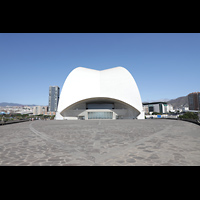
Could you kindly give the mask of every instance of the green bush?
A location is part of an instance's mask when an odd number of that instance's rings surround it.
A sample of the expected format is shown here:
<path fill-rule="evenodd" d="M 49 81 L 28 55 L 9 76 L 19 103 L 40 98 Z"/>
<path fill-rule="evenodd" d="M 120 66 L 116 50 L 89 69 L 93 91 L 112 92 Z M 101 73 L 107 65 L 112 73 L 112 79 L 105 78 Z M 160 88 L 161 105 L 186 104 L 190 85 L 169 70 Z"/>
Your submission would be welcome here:
<path fill-rule="evenodd" d="M 53 115 L 49 118 L 52 120 L 54 119 L 55 115 Z"/>
<path fill-rule="evenodd" d="M 189 112 L 188 112 L 184 114 L 179 116 L 180 119 L 193 119 L 198 120 L 198 116 L 197 113 Z"/>
<path fill-rule="evenodd" d="M 161 113 L 155 112 L 153 112 L 152 115 L 161 115 Z"/>

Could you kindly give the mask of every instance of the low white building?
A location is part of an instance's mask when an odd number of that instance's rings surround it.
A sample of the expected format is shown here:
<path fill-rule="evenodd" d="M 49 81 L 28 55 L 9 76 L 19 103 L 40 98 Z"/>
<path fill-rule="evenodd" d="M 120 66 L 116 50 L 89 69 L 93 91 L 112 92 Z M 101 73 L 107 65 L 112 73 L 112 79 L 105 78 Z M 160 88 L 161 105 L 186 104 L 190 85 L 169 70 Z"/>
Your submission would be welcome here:
<path fill-rule="evenodd" d="M 48 106 L 34 106 L 33 109 L 33 115 L 38 115 L 43 114 L 43 115 L 47 114 L 48 108 Z"/>
<path fill-rule="evenodd" d="M 188 112 L 189 111 L 189 107 L 183 107 L 182 110 L 184 112 Z"/>
<path fill-rule="evenodd" d="M 150 103 L 143 103 L 143 108 L 145 112 L 145 114 L 151 113 L 155 112 L 163 114 L 164 113 L 170 113 L 168 112 L 173 110 L 173 106 L 172 105 L 167 103 L 168 102 L 152 102 Z"/>

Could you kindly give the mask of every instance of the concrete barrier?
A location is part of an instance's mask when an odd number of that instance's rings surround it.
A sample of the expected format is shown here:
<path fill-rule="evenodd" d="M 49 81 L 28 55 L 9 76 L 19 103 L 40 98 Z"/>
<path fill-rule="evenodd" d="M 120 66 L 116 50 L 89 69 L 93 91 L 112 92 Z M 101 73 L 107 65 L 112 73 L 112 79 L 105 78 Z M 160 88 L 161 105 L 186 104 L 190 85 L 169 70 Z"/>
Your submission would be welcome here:
<path fill-rule="evenodd" d="M 195 124 L 200 125 L 200 121 L 199 120 L 191 119 L 187 119 L 173 118 L 153 118 L 156 119 L 165 119 L 176 120 L 180 120 L 190 122 Z"/>
<path fill-rule="evenodd" d="M 16 120 L 3 122 L 1 120 L 0 125 L 6 125 L 16 123 L 25 122 L 30 120 L 26 119 L 24 120 Z"/>

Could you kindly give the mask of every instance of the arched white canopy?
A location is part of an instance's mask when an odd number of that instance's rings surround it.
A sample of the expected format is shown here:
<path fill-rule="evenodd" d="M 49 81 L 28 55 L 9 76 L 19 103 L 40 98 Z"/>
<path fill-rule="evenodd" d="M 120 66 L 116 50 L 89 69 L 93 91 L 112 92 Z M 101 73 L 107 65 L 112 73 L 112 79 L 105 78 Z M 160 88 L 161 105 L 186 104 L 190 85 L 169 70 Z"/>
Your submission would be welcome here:
<path fill-rule="evenodd" d="M 117 100 L 132 107 L 138 111 L 136 117 L 139 119 L 144 118 L 142 110 L 142 103 L 139 91 L 135 81 L 129 71 L 122 67 L 117 67 L 100 71 L 81 67 L 78 67 L 71 72 L 68 76 L 63 86 L 60 97 L 57 114 L 56 115 L 56 119 L 60 119 L 64 116 L 64 112 L 69 108 L 69 109 L 78 102 L 83 102 L 88 99 L 96 99 L 100 98 L 111 99 Z"/>

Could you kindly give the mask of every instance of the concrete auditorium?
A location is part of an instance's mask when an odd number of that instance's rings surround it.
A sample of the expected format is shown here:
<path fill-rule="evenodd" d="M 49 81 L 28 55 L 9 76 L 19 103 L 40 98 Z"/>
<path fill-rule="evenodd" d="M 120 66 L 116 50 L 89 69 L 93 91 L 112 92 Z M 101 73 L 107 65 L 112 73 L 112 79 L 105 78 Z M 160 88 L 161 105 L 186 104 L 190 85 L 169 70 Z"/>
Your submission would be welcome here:
<path fill-rule="evenodd" d="M 55 118 L 57 120 L 76 120 L 80 119 L 84 120 L 101 119 L 144 119 L 144 115 L 142 103 L 140 94 L 136 83 L 133 77 L 128 70 L 123 67 L 116 67 L 104 70 L 99 71 L 99 70 L 90 69 L 82 67 L 77 67 L 69 74 L 65 81 L 61 92 L 57 110 Z"/>

